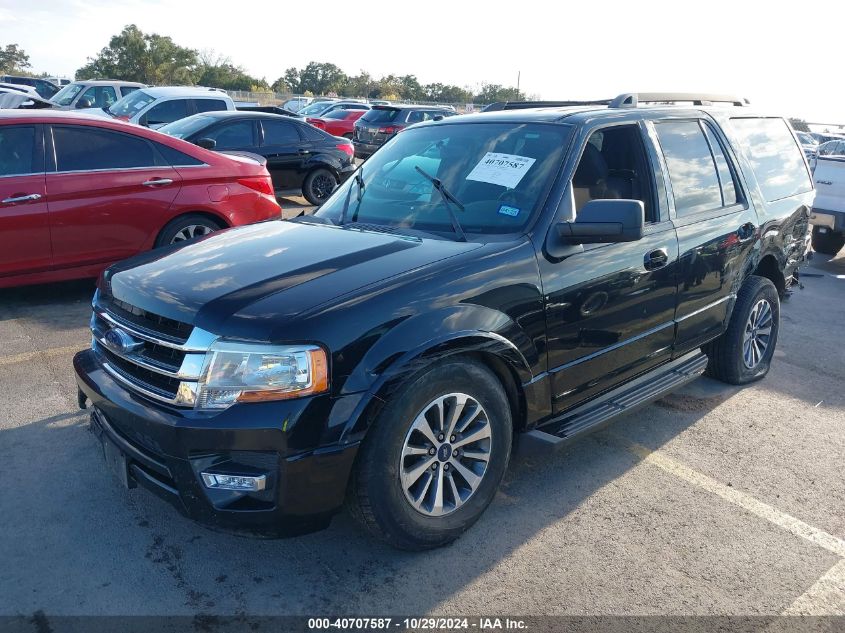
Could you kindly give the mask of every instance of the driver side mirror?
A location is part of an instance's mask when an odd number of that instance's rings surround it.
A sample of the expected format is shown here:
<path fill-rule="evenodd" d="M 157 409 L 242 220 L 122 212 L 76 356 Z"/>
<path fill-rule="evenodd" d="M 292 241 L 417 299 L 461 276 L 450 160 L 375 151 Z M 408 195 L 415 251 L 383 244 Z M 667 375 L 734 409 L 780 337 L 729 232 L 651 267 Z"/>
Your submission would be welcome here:
<path fill-rule="evenodd" d="M 80 109 L 91 108 L 93 107 L 93 103 L 91 99 L 87 97 L 83 97 L 78 100 L 74 108 Z"/>
<path fill-rule="evenodd" d="M 554 257 L 564 257 L 580 250 L 572 247 L 578 245 L 600 243 L 616 243 L 636 241 L 642 239 L 644 227 L 644 206 L 642 201 L 625 199 L 601 199 L 589 201 L 578 213 L 574 222 L 562 222 L 553 226 L 546 246 L 550 255 Z"/>
<path fill-rule="evenodd" d="M 202 148 L 210 150 L 214 150 L 216 147 L 216 140 L 209 138 L 201 138 L 194 142 L 197 145 Z"/>

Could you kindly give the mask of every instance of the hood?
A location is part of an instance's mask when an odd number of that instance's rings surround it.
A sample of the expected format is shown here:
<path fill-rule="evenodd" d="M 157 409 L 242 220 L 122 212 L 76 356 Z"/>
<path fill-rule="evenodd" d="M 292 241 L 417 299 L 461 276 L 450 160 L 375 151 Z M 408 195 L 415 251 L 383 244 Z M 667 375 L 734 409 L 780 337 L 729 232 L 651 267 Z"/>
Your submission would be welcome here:
<path fill-rule="evenodd" d="M 109 269 L 108 276 L 112 294 L 115 298 L 153 313 L 197 326 L 218 335 L 228 335 L 227 323 L 244 319 L 251 306 L 261 301 L 263 311 L 272 297 L 272 318 L 264 318 L 249 338 L 262 339 L 264 327 L 277 327 L 280 321 L 374 283 L 480 247 L 480 244 L 431 239 L 420 240 L 382 233 L 365 232 L 332 226 L 273 221 L 223 231 L 184 246 L 159 249 L 125 261 Z"/>

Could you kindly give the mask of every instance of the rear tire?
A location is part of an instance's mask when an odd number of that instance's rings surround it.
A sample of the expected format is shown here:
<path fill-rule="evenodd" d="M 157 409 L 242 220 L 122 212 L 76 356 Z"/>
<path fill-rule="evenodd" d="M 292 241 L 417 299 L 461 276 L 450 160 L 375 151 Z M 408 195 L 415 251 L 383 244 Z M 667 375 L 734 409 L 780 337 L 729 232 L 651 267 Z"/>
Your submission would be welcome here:
<path fill-rule="evenodd" d="M 720 337 L 702 348 L 709 358 L 707 375 L 729 384 L 742 385 L 761 379 L 768 373 L 776 345 L 779 330 L 780 304 L 776 287 L 769 279 L 758 276 L 751 276 L 740 289 L 727 329 Z"/>
<path fill-rule="evenodd" d="M 812 246 L 814 250 L 822 254 L 834 256 L 845 246 L 845 234 L 833 232 L 829 230 L 825 233 L 819 232 L 818 227 L 814 227 L 812 234 Z"/>
<path fill-rule="evenodd" d="M 187 214 L 176 218 L 167 224 L 162 230 L 156 240 L 154 248 L 179 243 L 190 240 L 209 234 L 222 228 L 220 224 L 204 215 L 196 214 Z"/>
<path fill-rule="evenodd" d="M 473 360 L 456 359 L 438 363 L 414 377 L 392 397 L 370 428 L 359 453 L 350 483 L 347 505 L 352 516 L 375 536 L 400 549 L 423 550 L 443 546 L 453 541 L 477 521 L 494 497 L 506 469 L 511 449 L 512 425 L 509 403 L 500 381 L 486 366 Z"/>
<path fill-rule="evenodd" d="M 318 168 L 308 173 L 303 183 L 303 196 L 313 205 L 321 205 L 339 185 L 339 181 L 335 174 L 325 168 Z"/>

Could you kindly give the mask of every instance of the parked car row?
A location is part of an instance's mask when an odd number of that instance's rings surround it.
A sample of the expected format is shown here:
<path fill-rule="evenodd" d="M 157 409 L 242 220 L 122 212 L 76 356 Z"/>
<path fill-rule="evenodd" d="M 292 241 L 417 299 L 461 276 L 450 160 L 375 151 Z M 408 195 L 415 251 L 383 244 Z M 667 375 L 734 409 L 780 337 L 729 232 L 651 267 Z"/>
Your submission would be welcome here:
<path fill-rule="evenodd" d="M 0 254 L 0 287 L 96 276 L 105 266 L 151 248 L 172 244 L 224 228 L 280 217 L 280 209 L 264 159 L 259 156 L 216 152 L 142 127 L 74 112 L 6 110 L 0 114 L 0 234 L 4 237 Z"/>

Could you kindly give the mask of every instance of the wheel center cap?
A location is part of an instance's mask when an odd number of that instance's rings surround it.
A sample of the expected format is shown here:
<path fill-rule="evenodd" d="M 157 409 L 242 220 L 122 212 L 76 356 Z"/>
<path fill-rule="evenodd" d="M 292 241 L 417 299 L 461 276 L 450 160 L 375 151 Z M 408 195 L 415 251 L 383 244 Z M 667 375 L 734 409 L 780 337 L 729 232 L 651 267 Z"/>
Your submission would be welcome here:
<path fill-rule="evenodd" d="M 444 442 L 438 449 L 437 453 L 437 457 L 439 461 L 444 462 L 448 461 L 452 457 L 453 450 L 450 444 Z"/>

